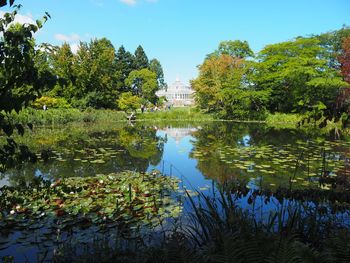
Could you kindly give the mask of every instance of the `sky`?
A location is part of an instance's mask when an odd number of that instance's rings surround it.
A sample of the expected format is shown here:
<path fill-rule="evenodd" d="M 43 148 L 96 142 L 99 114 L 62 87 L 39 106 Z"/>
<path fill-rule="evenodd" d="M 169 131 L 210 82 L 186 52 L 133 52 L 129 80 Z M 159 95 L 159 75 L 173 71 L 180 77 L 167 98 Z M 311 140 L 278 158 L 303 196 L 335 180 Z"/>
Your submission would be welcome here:
<path fill-rule="evenodd" d="M 44 0 L 16 0 L 16 4 L 22 4 L 19 20 L 28 22 L 42 17 L 46 11 L 52 16 L 36 36 L 38 43 L 45 42 L 57 45 L 68 42 L 73 50 L 77 48 L 79 41 L 88 41 L 92 38 L 109 38 L 117 50 L 122 44 L 129 52 L 134 52 L 138 45 L 142 45 L 149 59 L 156 58 L 160 61 L 163 67 L 166 81 L 170 84 L 178 77 L 186 84 L 198 74 L 197 66 L 201 64 L 206 55 L 214 51 L 222 40 L 245 40 L 249 42 L 251 48 L 256 52 L 260 51 L 265 45 L 289 40 L 295 37 L 321 33 L 341 28 L 343 24 L 350 25 L 350 0 Z"/>

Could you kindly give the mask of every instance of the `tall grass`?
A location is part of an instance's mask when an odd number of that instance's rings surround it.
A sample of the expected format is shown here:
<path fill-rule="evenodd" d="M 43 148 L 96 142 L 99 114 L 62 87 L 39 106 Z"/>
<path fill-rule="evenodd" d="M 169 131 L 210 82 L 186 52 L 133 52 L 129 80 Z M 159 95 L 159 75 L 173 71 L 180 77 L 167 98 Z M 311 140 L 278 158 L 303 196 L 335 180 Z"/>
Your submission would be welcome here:
<path fill-rule="evenodd" d="M 198 200 L 188 195 L 187 200 L 191 209 L 173 229 L 159 236 L 153 236 L 145 242 L 147 238 L 135 246 L 135 240 L 129 240 L 130 244 L 123 248 L 110 246 L 104 240 L 93 243 L 93 249 L 86 249 L 85 253 L 77 255 L 77 250 L 68 244 L 61 251 L 60 255 L 55 257 L 55 262 L 63 262 L 69 259 L 73 259 L 77 262 L 223 262 L 336 262 L 350 262 L 350 236 L 349 229 L 339 224 L 334 218 L 328 219 L 322 216 L 322 212 L 310 206 L 296 205 L 291 203 L 282 205 L 276 210 L 272 211 L 262 220 L 257 219 L 252 213 L 238 206 L 238 197 L 228 193 L 219 192 L 219 197 L 215 199 L 199 193 Z M 158 242 L 154 242 L 151 238 L 156 238 Z"/>
<path fill-rule="evenodd" d="M 212 115 L 203 113 L 201 111 L 194 107 L 180 107 L 178 108 L 171 108 L 170 110 L 166 110 L 151 112 L 138 113 L 137 116 L 137 120 L 156 121 L 166 120 L 171 121 L 210 121 L 215 119 Z"/>
<path fill-rule="evenodd" d="M 127 122 L 127 115 L 123 112 L 114 110 L 92 109 L 81 110 L 72 108 L 66 109 L 50 109 L 45 111 L 40 109 L 26 108 L 19 112 L 20 113 L 13 112 L 9 115 L 15 123 L 30 123 L 38 125 L 58 125 L 76 122 L 83 122 L 87 123 L 94 122 Z M 211 115 L 205 114 L 194 108 L 186 107 L 182 108 L 173 108 L 167 111 L 162 111 L 139 113 L 137 115 L 137 121 L 160 121 L 164 120 L 171 121 L 209 121 L 215 118 Z"/>
<path fill-rule="evenodd" d="M 77 109 L 51 109 L 44 111 L 30 108 L 26 108 L 18 113 L 14 112 L 11 113 L 10 116 L 14 121 L 18 123 L 30 123 L 38 125 L 56 125 L 65 124 L 73 122 L 104 122 L 125 121 L 125 113 L 112 110 L 102 110 L 88 109 L 84 111 L 81 111 Z"/>

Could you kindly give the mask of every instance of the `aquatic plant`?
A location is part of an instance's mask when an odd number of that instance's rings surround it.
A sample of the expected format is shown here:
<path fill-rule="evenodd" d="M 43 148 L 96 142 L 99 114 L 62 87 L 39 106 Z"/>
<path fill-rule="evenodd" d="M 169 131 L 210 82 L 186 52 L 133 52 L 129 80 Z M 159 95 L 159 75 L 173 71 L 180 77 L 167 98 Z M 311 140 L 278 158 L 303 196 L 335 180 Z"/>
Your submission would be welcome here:
<path fill-rule="evenodd" d="M 42 258 L 51 257 L 55 247 L 69 240 L 75 240 L 81 244 L 91 243 L 94 237 L 119 233 L 117 234 L 124 239 L 139 239 L 148 233 L 153 231 L 157 232 L 157 228 L 162 229 L 168 219 L 174 220 L 180 216 L 183 208 L 174 195 L 178 188 L 178 179 L 164 176 L 155 171 L 151 173 L 124 172 L 116 174 L 98 175 L 94 177 L 64 179 L 53 182 L 38 180 L 36 184 L 32 184 L 20 189 L 6 186 L 0 189 L 0 233 L 3 237 L 0 241 L 0 251 L 9 248 L 16 242 L 16 246 L 25 248 L 38 247 L 38 252 Z"/>

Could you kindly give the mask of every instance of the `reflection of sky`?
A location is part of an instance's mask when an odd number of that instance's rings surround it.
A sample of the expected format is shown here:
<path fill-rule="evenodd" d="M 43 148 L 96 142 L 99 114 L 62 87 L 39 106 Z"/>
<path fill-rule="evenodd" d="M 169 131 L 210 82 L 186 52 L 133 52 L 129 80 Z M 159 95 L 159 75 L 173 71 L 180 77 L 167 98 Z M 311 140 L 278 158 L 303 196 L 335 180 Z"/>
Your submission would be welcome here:
<path fill-rule="evenodd" d="M 162 171 L 168 176 L 172 171 L 172 175 L 183 179 L 184 185 L 191 189 L 192 187 L 198 190 L 201 187 L 211 185 L 211 180 L 206 180 L 203 176 L 201 172 L 196 168 L 198 161 L 194 159 L 189 158 L 190 153 L 193 148 L 192 141 L 195 139 L 189 135 L 183 136 L 185 137 L 175 139 L 168 134 L 164 131 L 158 131 L 157 135 L 164 138 L 167 134 L 167 142 L 164 146 L 164 152 L 161 161 L 155 166 L 149 166 L 148 171 L 155 169 Z M 162 167 L 164 162 L 164 168 Z"/>
<path fill-rule="evenodd" d="M 243 142 L 244 146 L 248 147 L 249 145 L 250 147 L 250 142 L 251 138 L 250 135 L 247 135 L 243 137 Z"/>
<path fill-rule="evenodd" d="M 0 179 L 0 188 L 6 185 L 9 185 L 8 178 L 2 178 L 4 179 Z"/>

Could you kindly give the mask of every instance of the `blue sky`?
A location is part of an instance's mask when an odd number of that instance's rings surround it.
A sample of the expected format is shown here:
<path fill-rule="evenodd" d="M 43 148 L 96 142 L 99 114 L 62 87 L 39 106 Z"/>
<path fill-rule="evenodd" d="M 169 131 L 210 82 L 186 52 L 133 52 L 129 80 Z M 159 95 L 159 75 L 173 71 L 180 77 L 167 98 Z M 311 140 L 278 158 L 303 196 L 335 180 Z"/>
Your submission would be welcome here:
<path fill-rule="evenodd" d="M 87 41 L 91 38 L 107 37 L 117 49 L 122 43 L 128 51 L 133 52 L 140 43 L 150 58 L 158 58 L 163 65 L 166 81 L 171 83 L 178 76 L 185 82 L 197 76 L 197 65 L 201 64 L 206 54 L 213 52 L 221 40 L 247 40 L 254 51 L 258 51 L 268 44 L 288 40 L 294 37 L 320 33 L 338 29 L 344 24 L 350 25 L 350 0 L 223 0 L 44 0 L 16 0 L 23 5 L 21 12 L 24 20 L 28 17 L 33 19 L 40 18 L 46 10 L 52 17 L 37 36 L 38 42 L 48 42 L 57 45 L 67 40 L 74 48 L 80 40 Z"/>

